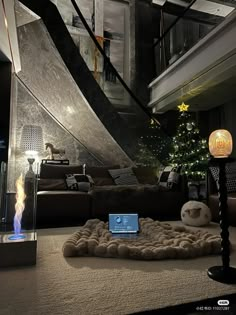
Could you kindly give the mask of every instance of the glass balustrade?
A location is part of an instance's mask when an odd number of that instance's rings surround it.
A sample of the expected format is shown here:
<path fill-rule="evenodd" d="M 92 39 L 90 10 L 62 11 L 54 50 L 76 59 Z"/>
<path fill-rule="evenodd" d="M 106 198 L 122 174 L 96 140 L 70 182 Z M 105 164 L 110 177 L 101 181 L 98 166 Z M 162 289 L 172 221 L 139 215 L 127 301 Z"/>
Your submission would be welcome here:
<path fill-rule="evenodd" d="M 170 66 L 174 64 L 178 60 L 216 27 L 226 19 L 235 9 L 236 4 L 235 1 L 202 1 L 201 3 L 197 1 L 184 13 L 184 11 L 191 1 L 182 1 L 180 2 L 171 0 L 166 2 L 164 7 L 162 8 L 162 12 L 160 20 L 160 36 L 158 39 L 154 39 L 154 49 L 156 68 L 156 75 L 158 76 Z"/>

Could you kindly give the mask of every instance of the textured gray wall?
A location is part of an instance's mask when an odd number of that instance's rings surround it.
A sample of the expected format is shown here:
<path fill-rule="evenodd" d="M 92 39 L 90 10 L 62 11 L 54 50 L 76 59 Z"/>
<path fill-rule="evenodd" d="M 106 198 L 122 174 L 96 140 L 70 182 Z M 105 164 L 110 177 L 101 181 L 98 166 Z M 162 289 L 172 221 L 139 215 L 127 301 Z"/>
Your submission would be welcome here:
<path fill-rule="evenodd" d="M 66 158 L 70 160 L 70 164 L 76 164 L 101 165 L 101 163 L 93 157 L 80 142 L 73 138 L 73 136 L 65 130 L 42 108 L 40 104 L 19 81 L 15 76 L 13 84 L 14 96 L 12 100 L 13 110 L 11 120 L 12 120 L 11 127 L 11 154 L 9 159 L 8 182 L 8 188 L 10 191 L 14 191 L 15 181 L 21 173 L 25 174 L 29 166 L 28 163 L 27 158 L 20 148 L 21 135 L 23 126 L 29 124 L 41 126 L 43 130 L 43 137 L 44 143 L 50 142 L 57 148 L 63 148 L 66 152 L 63 158 Z M 36 172 L 37 166 L 37 162 L 39 163 L 42 159 L 47 157 L 50 153 L 44 148 L 44 152 L 41 153 L 34 164 L 34 169 Z"/>
<path fill-rule="evenodd" d="M 114 140 L 94 113 L 70 75 L 48 34 L 41 20 L 39 20 L 18 28 L 19 42 L 22 66 L 22 70 L 19 74 L 19 76 L 41 103 L 45 105 L 52 115 L 53 115 L 74 135 L 102 162 L 106 164 L 109 163 L 130 164 L 132 162 Z"/>
<path fill-rule="evenodd" d="M 21 173 L 25 174 L 28 168 L 28 163 L 26 157 L 20 148 L 20 139 L 23 126 L 28 124 L 39 125 L 43 128 L 44 143 L 48 142 L 52 143 L 58 148 L 64 148 L 66 151 L 65 158 L 69 159 L 71 164 L 81 164 L 85 163 L 89 165 L 114 164 L 129 165 L 133 163 L 114 140 L 97 117 L 78 88 L 64 64 L 49 36 L 41 20 L 38 20 L 18 28 L 19 43 L 22 66 L 22 70 L 18 75 L 14 77 L 12 89 L 10 151 L 8 166 L 8 191 L 15 191 L 15 180 Z M 34 164 L 35 171 L 38 163 L 49 154 L 45 149 Z"/>

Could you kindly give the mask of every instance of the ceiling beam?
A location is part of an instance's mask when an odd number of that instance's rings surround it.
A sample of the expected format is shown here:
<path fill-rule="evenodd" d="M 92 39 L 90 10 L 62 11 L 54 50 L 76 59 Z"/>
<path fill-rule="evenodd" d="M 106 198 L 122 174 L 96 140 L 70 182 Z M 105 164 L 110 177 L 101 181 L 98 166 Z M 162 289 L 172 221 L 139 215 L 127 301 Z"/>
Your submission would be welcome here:
<path fill-rule="evenodd" d="M 202 23 L 210 25 L 217 25 L 221 22 L 222 22 L 224 18 L 219 16 L 213 16 L 206 13 L 197 11 L 192 9 L 189 9 L 185 14 L 183 18 L 184 19 L 186 19 L 198 22 L 198 23 Z M 176 4 L 172 3 L 167 1 L 163 7 L 162 7 L 164 12 L 175 16 L 180 16 L 185 8 Z"/>
<path fill-rule="evenodd" d="M 167 0 L 152 0 L 152 3 L 160 6 L 163 6 Z"/>
<path fill-rule="evenodd" d="M 234 10 L 234 7 L 231 5 L 227 5 L 216 2 L 218 1 L 197 0 L 185 14 L 185 18 L 202 23 L 213 25 L 219 24 L 224 18 Z M 189 3 L 189 2 L 181 0 L 152 0 L 153 4 L 162 8 L 164 12 L 177 16 L 181 15 L 183 11 Z"/>
<path fill-rule="evenodd" d="M 229 14 L 234 10 L 234 7 L 223 4 L 217 3 L 212 1 L 204 0 L 198 0 L 192 5 L 191 9 L 199 12 L 206 13 L 210 15 L 214 15 L 218 16 L 225 17 Z M 186 7 L 189 3 L 185 1 L 179 0 L 169 0 L 165 3 L 169 2 L 175 4 L 179 6 Z"/>

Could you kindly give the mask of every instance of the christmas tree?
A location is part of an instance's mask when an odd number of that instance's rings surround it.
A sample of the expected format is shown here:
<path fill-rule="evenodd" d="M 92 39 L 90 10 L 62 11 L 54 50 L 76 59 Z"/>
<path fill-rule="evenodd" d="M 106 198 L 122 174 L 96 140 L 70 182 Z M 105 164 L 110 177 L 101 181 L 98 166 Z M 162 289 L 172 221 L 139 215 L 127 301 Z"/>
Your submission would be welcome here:
<path fill-rule="evenodd" d="M 148 124 L 147 128 L 144 129 L 141 136 L 138 145 L 138 149 L 139 147 L 138 153 L 136 157 L 136 162 L 145 166 L 159 166 L 162 162 L 167 160 L 169 152 L 169 146 L 171 142 L 171 139 L 165 135 L 158 125 L 151 119 Z"/>
<path fill-rule="evenodd" d="M 179 121 L 176 134 L 173 138 L 172 149 L 170 155 L 170 164 L 177 167 L 181 167 L 182 173 L 185 173 L 188 179 L 191 180 L 198 181 L 204 179 L 206 175 L 207 163 L 209 159 L 208 146 L 206 139 L 201 138 L 200 134 L 195 121 L 192 116 L 188 111 L 189 106 L 183 103 L 178 106 L 180 114 L 178 120 Z"/>

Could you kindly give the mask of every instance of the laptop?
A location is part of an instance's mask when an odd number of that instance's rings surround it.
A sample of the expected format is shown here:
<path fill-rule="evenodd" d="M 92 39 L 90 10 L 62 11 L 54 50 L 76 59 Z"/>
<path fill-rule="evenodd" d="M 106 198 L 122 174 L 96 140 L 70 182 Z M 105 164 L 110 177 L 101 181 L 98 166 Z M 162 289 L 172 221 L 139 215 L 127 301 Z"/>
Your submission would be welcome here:
<path fill-rule="evenodd" d="M 139 224 L 138 215 L 137 213 L 125 214 L 115 214 L 111 213 L 113 214 L 109 214 L 109 230 L 112 234 L 112 236 L 126 238 L 136 237 L 138 235 L 139 229 Z"/>

